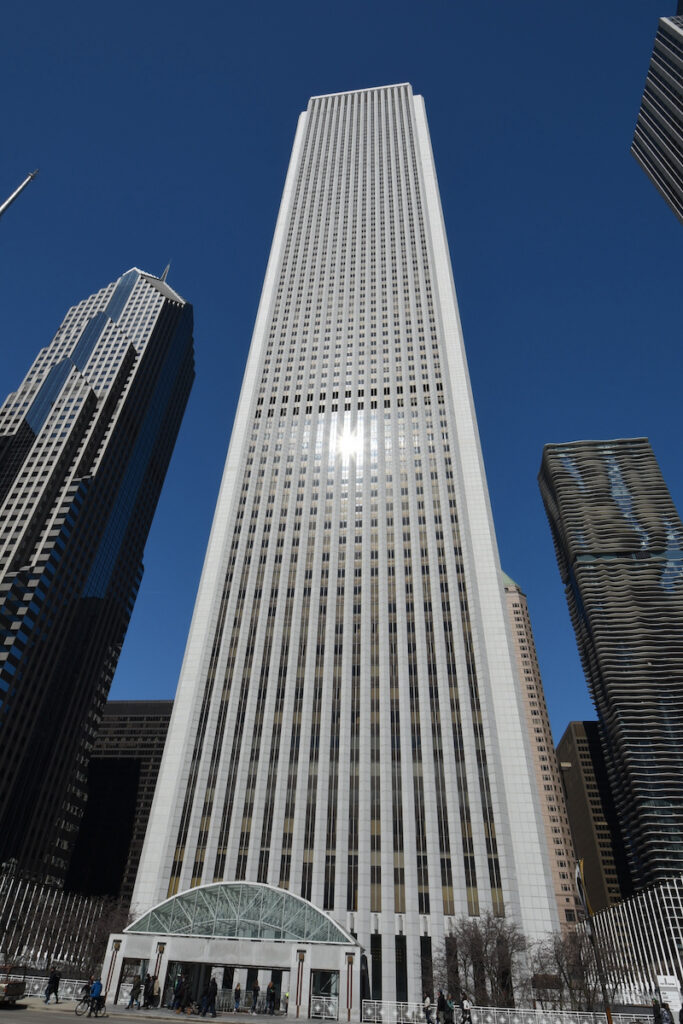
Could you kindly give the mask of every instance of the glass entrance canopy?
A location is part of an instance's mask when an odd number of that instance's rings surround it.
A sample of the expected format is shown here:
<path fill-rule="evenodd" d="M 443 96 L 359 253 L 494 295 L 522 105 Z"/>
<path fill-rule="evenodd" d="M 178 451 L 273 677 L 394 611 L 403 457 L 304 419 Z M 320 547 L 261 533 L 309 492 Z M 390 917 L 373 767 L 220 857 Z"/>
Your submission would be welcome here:
<path fill-rule="evenodd" d="M 222 882 L 197 887 L 172 897 L 153 908 L 126 928 L 124 932 L 240 939 L 267 939 L 356 945 L 356 941 L 330 917 L 307 901 L 285 890 L 265 884 L 240 882 Z"/>

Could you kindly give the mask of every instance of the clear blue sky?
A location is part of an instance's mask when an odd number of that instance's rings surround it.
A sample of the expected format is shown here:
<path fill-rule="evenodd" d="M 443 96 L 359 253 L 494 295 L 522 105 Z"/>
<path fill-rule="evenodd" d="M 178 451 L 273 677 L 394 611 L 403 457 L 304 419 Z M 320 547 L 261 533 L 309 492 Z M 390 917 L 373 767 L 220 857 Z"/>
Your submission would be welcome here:
<path fill-rule="evenodd" d="M 674 0 L 578 0 L 569 4 L 464 0 L 262 3 L 122 1 L 112 4 L 13 0 L 3 9 L 0 50 L 3 115 L 0 193 L 4 198 L 34 166 L 41 174 L 0 224 L 0 394 L 13 391 L 70 306 L 135 265 L 158 274 L 171 259 L 170 284 L 195 305 L 197 378 L 146 552 L 145 576 L 112 691 L 114 697 L 171 697 L 175 689 L 297 117 L 312 95 L 409 80 L 426 101 L 503 567 L 527 592 L 556 740 L 570 719 L 592 716 L 536 481 L 543 443 L 585 438 L 649 435 L 675 500 L 683 508 L 681 445 L 683 228 L 628 153 L 659 15 L 673 13 Z"/>

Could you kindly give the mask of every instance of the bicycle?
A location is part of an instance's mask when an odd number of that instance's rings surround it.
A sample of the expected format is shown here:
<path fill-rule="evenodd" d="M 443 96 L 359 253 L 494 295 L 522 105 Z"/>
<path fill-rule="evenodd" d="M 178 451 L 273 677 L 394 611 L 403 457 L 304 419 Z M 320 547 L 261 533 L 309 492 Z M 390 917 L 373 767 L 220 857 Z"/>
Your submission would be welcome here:
<path fill-rule="evenodd" d="M 101 1016 L 106 1016 L 105 1002 L 102 996 L 92 998 L 88 995 L 83 995 L 77 1003 L 74 1011 L 76 1015 L 80 1017 L 90 1012 L 92 1006 L 92 1015 L 96 1017 Z M 97 1004 L 93 1006 L 93 1001 Z"/>

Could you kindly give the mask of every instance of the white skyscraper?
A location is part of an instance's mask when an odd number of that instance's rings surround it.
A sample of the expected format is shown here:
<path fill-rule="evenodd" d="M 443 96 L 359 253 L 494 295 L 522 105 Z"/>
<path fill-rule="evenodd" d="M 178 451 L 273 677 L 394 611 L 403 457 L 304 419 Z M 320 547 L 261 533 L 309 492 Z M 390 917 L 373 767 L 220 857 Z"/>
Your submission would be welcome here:
<path fill-rule="evenodd" d="M 304 897 L 358 936 L 371 960 L 374 996 L 420 999 L 430 955 L 458 917 L 488 911 L 512 917 L 532 939 L 558 926 L 517 681 L 508 637 L 497 550 L 423 100 L 407 84 L 313 98 L 300 116 L 133 901 L 139 914 L 178 891 L 224 879 L 272 883 Z"/>

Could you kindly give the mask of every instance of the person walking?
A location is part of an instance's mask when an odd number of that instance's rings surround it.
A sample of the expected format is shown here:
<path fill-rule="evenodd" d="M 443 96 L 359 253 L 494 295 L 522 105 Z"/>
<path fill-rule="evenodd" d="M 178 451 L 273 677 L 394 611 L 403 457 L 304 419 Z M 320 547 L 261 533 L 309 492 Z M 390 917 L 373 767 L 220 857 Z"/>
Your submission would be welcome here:
<path fill-rule="evenodd" d="M 216 1001 L 218 989 L 216 978 L 212 977 L 208 985 L 206 992 L 206 1000 L 203 1006 L 202 1016 L 206 1016 L 207 1011 L 210 1011 L 212 1017 L 216 1018 Z"/>
<path fill-rule="evenodd" d="M 425 991 L 423 1002 L 423 1008 L 427 1024 L 432 1024 L 431 1009 L 431 1000 L 428 994 Z"/>
<path fill-rule="evenodd" d="M 267 986 L 266 993 L 266 1008 L 268 1015 L 274 1015 L 275 1003 L 275 986 L 271 978 Z"/>
<path fill-rule="evenodd" d="M 159 980 L 157 975 L 154 975 L 152 979 L 152 993 L 151 1006 L 155 1008 L 159 1006 L 161 993 Z"/>
<path fill-rule="evenodd" d="M 126 1009 L 132 1009 L 134 1004 L 136 1004 L 138 1010 L 140 1007 L 140 993 L 142 986 L 141 978 L 139 974 L 134 975 L 129 1002 Z"/>
<path fill-rule="evenodd" d="M 437 1018 L 438 1024 L 445 1024 L 446 1000 L 443 991 L 439 989 L 438 991 L 437 1004 Z"/>
<path fill-rule="evenodd" d="M 257 1014 L 258 997 L 259 999 L 260 987 L 257 978 L 254 982 L 252 989 L 252 1014 Z"/>
<path fill-rule="evenodd" d="M 468 998 L 466 993 L 463 992 L 460 1003 L 461 1013 L 461 1024 L 472 1024 L 471 1013 L 472 1005 Z"/>
<path fill-rule="evenodd" d="M 61 978 L 61 976 L 54 965 L 51 969 L 45 993 L 45 1003 L 48 1004 L 50 1000 L 51 995 L 54 994 L 56 1003 L 59 1003 L 58 991 Z"/>
<path fill-rule="evenodd" d="M 209 994 L 208 993 L 208 984 L 206 984 L 202 991 L 198 1008 L 199 1015 L 200 1015 L 205 1017 L 207 1011 Z"/>
<path fill-rule="evenodd" d="M 241 987 L 239 981 L 235 987 L 233 992 L 234 1002 L 234 1008 L 235 1012 L 239 1012 L 241 1003 Z"/>
<path fill-rule="evenodd" d="M 146 1009 L 150 1008 L 152 999 L 152 979 L 149 973 L 147 973 L 143 985 L 143 1008 Z"/>
<path fill-rule="evenodd" d="M 181 1001 L 184 997 L 185 987 L 185 980 L 182 974 L 176 979 L 173 990 L 173 999 L 171 1009 L 180 1013 Z"/>

